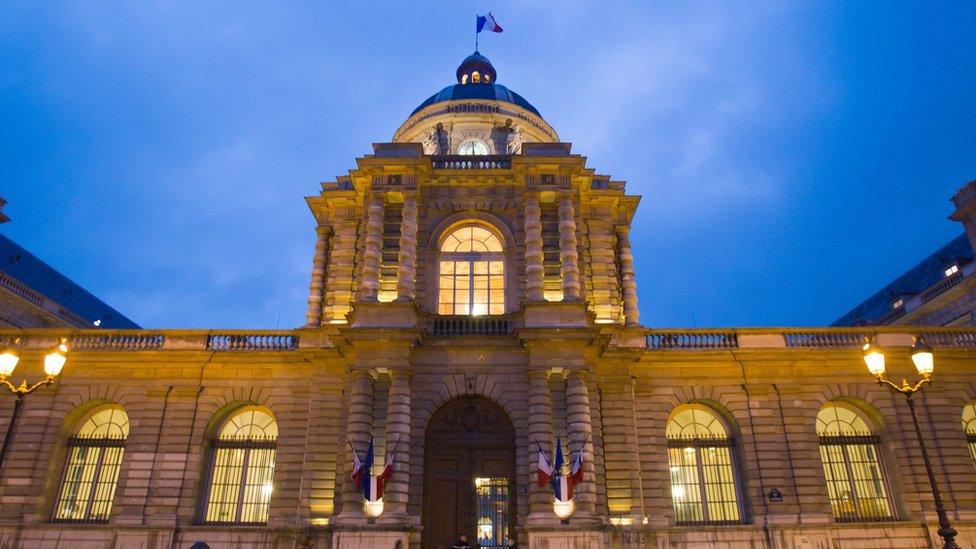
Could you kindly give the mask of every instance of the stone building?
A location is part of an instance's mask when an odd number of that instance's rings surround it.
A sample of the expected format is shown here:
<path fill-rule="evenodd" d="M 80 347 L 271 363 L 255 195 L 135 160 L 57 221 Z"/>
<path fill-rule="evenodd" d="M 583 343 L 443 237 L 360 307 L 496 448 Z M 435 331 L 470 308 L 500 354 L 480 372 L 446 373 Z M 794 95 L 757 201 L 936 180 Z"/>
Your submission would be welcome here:
<path fill-rule="evenodd" d="M 915 327 L 777 329 L 659 330 L 640 327 L 629 228 L 639 202 L 620 182 L 594 172 L 524 98 L 500 85 L 492 63 L 477 53 L 461 62 L 455 83 L 425 101 L 386 142 L 308 200 L 318 235 L 313 257 L 306 327 L 283 331 L 26 329 L 0 331 L 4 345 L 20 337 L 17 377 L 40 378 L 43 351 L 65 336 L 72 351 L 58 381 L 25 398 L 0 475 L 0 545 L 23 547 L 188 547 L 199 539 L 215 547 L 447 547 L 460 532 L 481 547 L 887 547 L 929 547 L 938 540 L 931 492 L 904 399 L 875 384 L 862 359 L 860 345 L 866 335 L 887 350 L 892 374 L 910 376 L 909 348 L 919 334 L 934 348 L 936 381 L 918 399 L 927 445 L 961 545 L 976 545 L 976 333 L 971 329 Z M 535 483 L 540 449 L 551 459 L 558 440 L 569 464 L 582 451 L 582 481 L 575 486 L 572 508 L 555 505 L 552 487 Z M 366 503 L 351 474 L 372 440 L 377 475 L 394 455 L 380 505 Z M 10 423 L 13 398 L 0 402 L 0 425 Z"/>

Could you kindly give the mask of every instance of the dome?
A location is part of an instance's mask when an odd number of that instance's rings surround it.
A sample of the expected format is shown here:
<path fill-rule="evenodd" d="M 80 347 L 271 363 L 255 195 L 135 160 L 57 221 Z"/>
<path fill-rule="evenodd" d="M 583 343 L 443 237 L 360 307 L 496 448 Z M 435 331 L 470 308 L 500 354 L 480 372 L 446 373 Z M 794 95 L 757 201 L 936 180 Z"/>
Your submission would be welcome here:
<path fill-rule="evenodd" d="M 422 103 L 412 112 L 411 116 L 424 108 L 437 103 L 455 100 L 477 99 L 501 101 L 513 104 L 541 117 L 537 109 L 533 106 L 520 95 L 499 84 L 495 83 L 497 74 L 491 62 L 476 50 L 461 62 L 456 72 L 457 84 L 448 86 L 430 97 Z"/>

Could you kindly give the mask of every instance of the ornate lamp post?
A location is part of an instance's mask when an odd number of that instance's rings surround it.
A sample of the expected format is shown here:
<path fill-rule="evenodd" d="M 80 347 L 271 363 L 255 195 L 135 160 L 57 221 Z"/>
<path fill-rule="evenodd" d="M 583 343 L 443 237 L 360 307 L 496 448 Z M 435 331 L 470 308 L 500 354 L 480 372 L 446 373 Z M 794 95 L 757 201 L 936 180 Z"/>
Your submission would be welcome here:
<path fill-rule="evenodd" d="M 932 349 L 919 338 L 915 338 L 914 344 L 911 350 L 911 358 L 921 379 L 911 386 L 904 378 L 899 386 L 886 378 L 885 356 L 883 350 L 871 341 L 866 339 L 863 349 L 863 357 L 869 371 L 874 375 L 879 384 L 905 396 L 910 410 L 918 442 L 926 469 L 940 526 L 937 534 L 944 539 L 944 549 L 955 549 L 959 547 L 954 540 L 957 533 L 951 526 L 936 481 L 931 463 L 922 434 L 914 404 L 914 394 L 922 390 L 925 385 L 933 382 L 934 361 Z"/>
<path fill-rule="evenodd" d="M 11 392 L 16 398 L 15 405 L 0 452 L 0 468 L 1 470 L 13 435 L 16 422 L 25 396 L 39 388 L 53 383 L 65 365 L 68 351 L 66 338 L 60 338 L 58 343 L 45 353 L 44 362 L 45 379 L 29 385 L 25 379 L 18 387 L 8 380 L 18 363 L 20 358 L 17 351 L 13 348 L 4 349 L 0 354 L 0 384 Z M 19 338 L 13 341 L 15 346 L 19 344 Z"/>

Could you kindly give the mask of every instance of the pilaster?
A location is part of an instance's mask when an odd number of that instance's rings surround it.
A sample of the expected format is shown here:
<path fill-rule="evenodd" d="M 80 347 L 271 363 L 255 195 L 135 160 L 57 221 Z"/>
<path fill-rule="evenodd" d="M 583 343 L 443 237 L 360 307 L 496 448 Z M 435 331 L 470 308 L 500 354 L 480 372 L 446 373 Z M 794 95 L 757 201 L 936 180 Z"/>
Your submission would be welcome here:
<path fill-rule="evenodd" d="M 541 221 L 541 210 L 538 193 L 527 193 L 525 197 L 525 249 L 526 301 L 543 301 L 544 277 L 542 228 Z"/>
<path fill-rule="evenodd" d="M 383 198 L 382 193 L 374 193 L 369 199 L 367 213 L 367 223 L 363 257 L 362 278 L 360 284 L 360 301 L 371 302 L 377 301 L 379 282 L 383 220 L 384 213 Z"/>
<path fill-rule="evenodd" d="M 319 226 L 317 230 L 317 237 L 312 270 L 309 294 L 306 327 L 319 327 L 322 323 L 322 309 L 326 276 L 327 253 L 331 231 L 330 227 Z"/>
<path fill-rule="evenodd" d="M 639 317 L 636 281 L 634 271 L 634 263 L 629 238 L 629 227 L 622 226 L 617 228 L 617 251 L 619 259 L 625 321 L 626 326 L 639 326 Z"/>
<path fill-rule="evenodd" d="M 569 193 L 561 193 L 559 197 L 559 205 L 558 209 L 559 223 L 560 257 L 561 266 L 560 270 L 563 284 L 563 300 L 568 301 L 579 301 L 581 294 L 579 274 L 579 262 L 577 238 L 577 227 L 575 219 L 575 209 L 573 203 L 573 196 Z"/>
<path fill-rule="evenodd" d="M 411 301 L 415 300 L 417 261 L 418 206 L 416 195 L 407 195 L 404 200 L 402 211 L 402 217 L 397 269 L 397 301 Z"/>

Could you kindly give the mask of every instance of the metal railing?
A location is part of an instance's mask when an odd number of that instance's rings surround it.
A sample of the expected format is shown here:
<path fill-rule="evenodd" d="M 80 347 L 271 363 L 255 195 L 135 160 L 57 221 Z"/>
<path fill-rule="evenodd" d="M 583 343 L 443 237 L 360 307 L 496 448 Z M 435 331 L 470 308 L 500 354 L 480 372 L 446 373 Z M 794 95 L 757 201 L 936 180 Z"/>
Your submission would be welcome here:
<path fill-rule="evenodd" d="M 508 317 L 490 316 L 462 316 L 449 316 L 433 317 L 428 320 L 428 332 L 436 336 L 491 336 L 508 335 L 514 332 L 515 324 L 514 320 Z"/>

